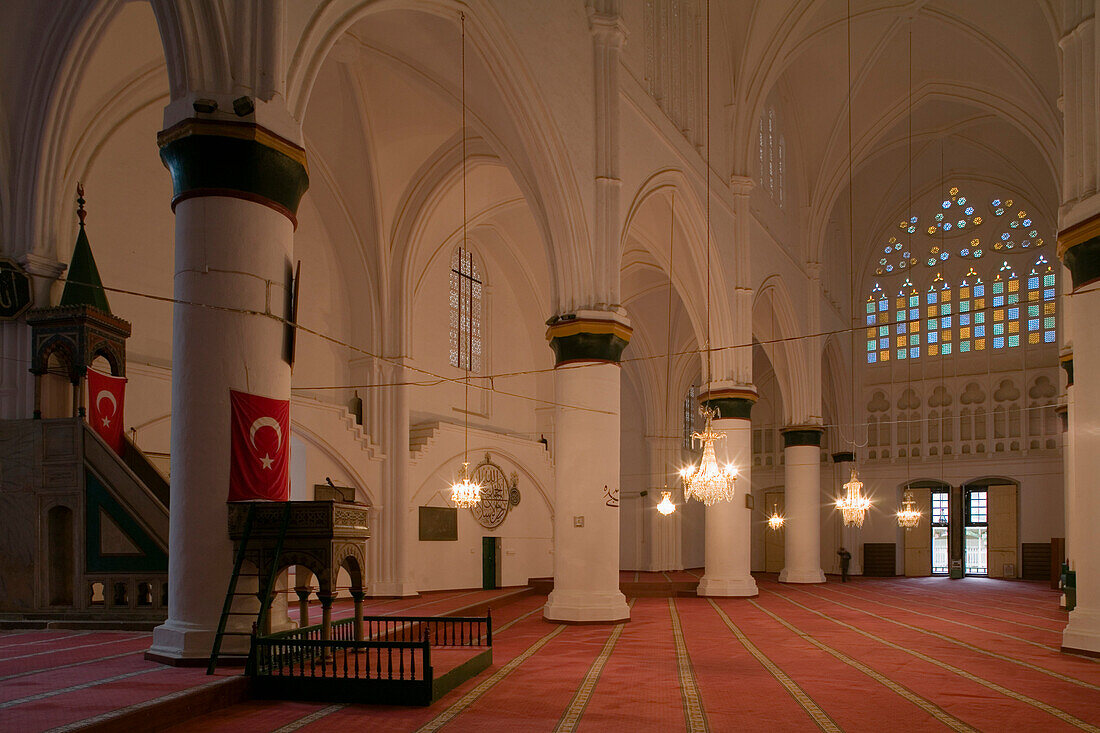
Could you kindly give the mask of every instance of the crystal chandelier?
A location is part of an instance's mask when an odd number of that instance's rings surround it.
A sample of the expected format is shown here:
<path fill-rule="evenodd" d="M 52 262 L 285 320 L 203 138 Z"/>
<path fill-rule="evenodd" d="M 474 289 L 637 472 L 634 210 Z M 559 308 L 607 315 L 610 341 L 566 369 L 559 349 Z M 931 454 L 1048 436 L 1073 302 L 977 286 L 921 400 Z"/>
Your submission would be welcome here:
<path fill-rule="evenodd" d="M 659 513 L 666 516 L 676 511 L 676 505 L 671 500 L 671 491 L 662 491 L 662 498 L 656 507 Z"/>
<path fill-rule="evenodd" d="M 778 530 L 784 526 L 785 519 L 782 515 L 778 514 L 776 506 L 773 503 L 773 510 L 767 521 L 770 529 L 774 530 Z"/>
<path fill-rule="evenodd" d="M 470 479 L 468 469 L 469 463 L 464 461 L 460 475 L 460 480 L 451 485 L 451 497 L 452 501 L 457 507 L 464 508 L 469 508 L 475 505 L 481 501 L 481 486 Z"/>
<path fill-rule="evenodd" d="M 852 468 L 850 481 L 844 485 L 845 494 L 837 500 L 837 506 L 842 512 L 845 526 L 861 527 L 863 523 L 871 501 L 862 495 L 863 484 L 858 478 L 856 469 Z"/>
<path fill-rule="evenodd" d="M 695 467 L 685 467 L 680 473 L 684 486 L 685 499 L 695 498 L 709 507 L 720 501 L 732 500 L 737 476 L 737 469 L 730 464 L 720 468 L 717 462 L 714 449 L 714 441 L 725 438 L 723 433 L 713 431 L 711 427 L 713 411 L 704 407 L 701 411 L 706 420 L 703 433 L 692 432 L 693 447 L 697 440 L 702 445 L 703 453 L 699 465 Z"/>
<path fill-rule="evenodd" d="M 897 513 L 898 525 L 908 530 L 917 526 L 921 518 L 922 514 L 917 507 L 911 490 L 906 489 L 903 496 L 902 508 Z"/>

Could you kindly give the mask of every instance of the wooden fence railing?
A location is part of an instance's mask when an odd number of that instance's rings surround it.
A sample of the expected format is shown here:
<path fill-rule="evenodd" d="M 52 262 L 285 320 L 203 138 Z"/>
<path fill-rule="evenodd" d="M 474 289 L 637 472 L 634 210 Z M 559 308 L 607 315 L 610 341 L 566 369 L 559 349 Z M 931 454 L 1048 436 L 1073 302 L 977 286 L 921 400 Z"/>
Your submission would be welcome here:
<path fill-rule="evenodd" d="M 323 638 L 323 626 L 315 625 L 265 636 L 254 636 L 248 668 L 262 696 L 335 701 L 425 705 L 460 682 L 448 679 L 442 686 L 433 673 L 431 647 L 485 647 L 484 660 L 467 666 L 463 679 L 485 668 L 491 661 L 492 628 L 491 615 L 484 617 L 444 617 L 368 616 L 363 618 L 363 640 L 357 642 L 355 619 L 346 619 L 332 623 L 328 639 Z"/>

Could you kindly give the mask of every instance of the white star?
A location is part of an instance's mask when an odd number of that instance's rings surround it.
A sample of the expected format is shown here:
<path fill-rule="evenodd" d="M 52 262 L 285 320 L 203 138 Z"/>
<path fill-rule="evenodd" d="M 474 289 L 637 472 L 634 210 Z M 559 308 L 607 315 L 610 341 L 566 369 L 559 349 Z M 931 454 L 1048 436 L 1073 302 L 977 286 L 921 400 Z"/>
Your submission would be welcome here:
<path fill-rule="evenodd" d="M 110 426 L 110 421 L 108 417 L 104 417 L 102 418 L 103 426 L 106 427 Z"/>
<path fill-rule="evenodd" d="M 273 459 L 266 453 L 265 456 L 261 458 L 262 466 L 263 469 L 271 469 L 272 465 L 274 459 Z"/>

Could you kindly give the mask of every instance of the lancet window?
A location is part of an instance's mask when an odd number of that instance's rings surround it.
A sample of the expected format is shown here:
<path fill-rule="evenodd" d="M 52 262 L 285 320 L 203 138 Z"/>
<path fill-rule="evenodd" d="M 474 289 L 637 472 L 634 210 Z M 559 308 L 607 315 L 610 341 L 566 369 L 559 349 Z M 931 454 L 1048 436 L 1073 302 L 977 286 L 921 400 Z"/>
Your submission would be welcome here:
<path fill-rule="evenodd" d="M 449 284 L 450 326 L 449 330 L 450 364 L 461 369 L 480 372 L 482 364 L 482 310 L 483 278 L 479 267 L 471 251 L 460 247 L 452 254 Z"/>

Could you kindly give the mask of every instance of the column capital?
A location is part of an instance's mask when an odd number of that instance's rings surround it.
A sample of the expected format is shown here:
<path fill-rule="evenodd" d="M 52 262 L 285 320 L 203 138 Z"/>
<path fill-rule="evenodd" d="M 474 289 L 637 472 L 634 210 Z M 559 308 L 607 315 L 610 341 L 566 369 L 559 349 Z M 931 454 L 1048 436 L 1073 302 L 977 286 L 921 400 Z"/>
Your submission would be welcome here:
<path fill-rule="evenodd" d="M 574 362 L 601 362 L 618 363 L 632 335 L 632 329 L 626 316 L 606 311 L 580 310 L 574 313 L 557 315 L 548 320 L 546 338 L 555 354 L 555 367 Z"/>
<path fill-rule="evenodd" d="M 785 448 L 800 446 L 805 446 L 820 447 L 824 428 L 819 425 L 792 425 L 781 429 Z"/>
<path fill-rule="evenodd" d="M 1070 271 L 1074 290 L 1100 280 L 1100 214 L 1095 214 L 1089 218 L 1065 228 L 1058 233 L 1058 242 L 1057 253 L 1063 263 Z"/>
<path fill-rule="evenodd" d="M 265 205 L 287 216 L 295 226 L 298 206 L 309 184 L 305 150 L 295 143 L 253 122 L 245 122 L 188 118 L 158 133 L 157 140 L 162 161 L 169 170 L 173 181 L 173 211 L 179 202 L 193 197 L 216 196 L 240 198 Z"/>
<path fill-rule="evenodd" d="M 715 419 L 739 419 L 750 420 L 752 407 L 758 398 L 754 385 L 720 386 L 712 384 L 698 396 L 701 405 L 715 411 Z"/>

